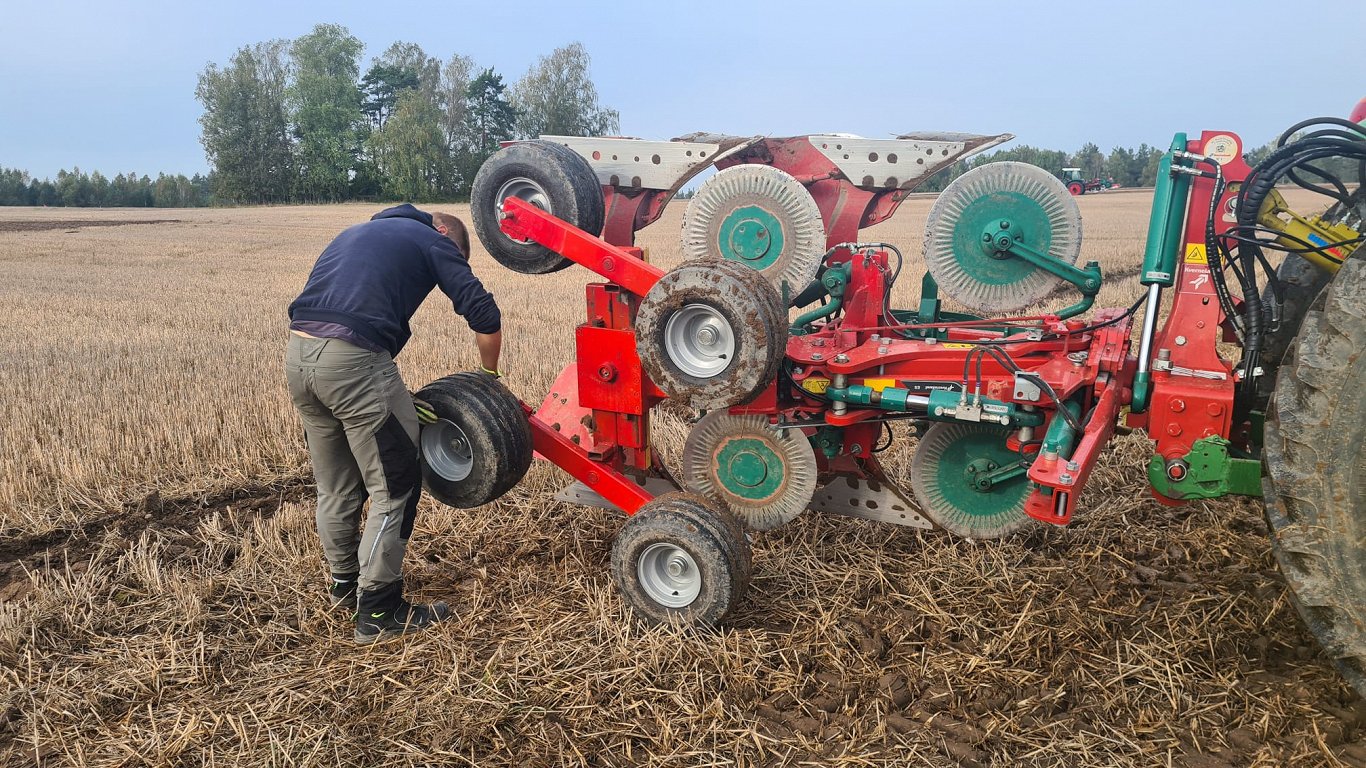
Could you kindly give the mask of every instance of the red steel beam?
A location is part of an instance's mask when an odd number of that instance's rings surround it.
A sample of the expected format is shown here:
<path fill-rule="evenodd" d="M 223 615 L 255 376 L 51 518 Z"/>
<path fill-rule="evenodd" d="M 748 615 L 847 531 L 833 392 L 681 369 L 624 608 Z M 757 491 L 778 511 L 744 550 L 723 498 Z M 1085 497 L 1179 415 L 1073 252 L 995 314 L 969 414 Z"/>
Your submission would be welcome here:
<path fill-rule="evenodd" d="M 621 286 L 631 293 L 643 297 L 664 274 L 663 270 L 644 261 L 627 251 L 579 229 L 518 198 L 508 198 L 503 203 L 500 227 L 504 233 L 513 238 L 533 241 L 589 269 L 611 282 Z"/>
<path fill-rule="evenodd" d="M 523 403 L 531 427 L 534 451 L 582 482 L 605 499 L 630 515 L 634 515 L 652 496 L 639 485 L 604 462 L 594 461 L 584 450 L 540 419 L 530 413 L 530 408 Z"/>

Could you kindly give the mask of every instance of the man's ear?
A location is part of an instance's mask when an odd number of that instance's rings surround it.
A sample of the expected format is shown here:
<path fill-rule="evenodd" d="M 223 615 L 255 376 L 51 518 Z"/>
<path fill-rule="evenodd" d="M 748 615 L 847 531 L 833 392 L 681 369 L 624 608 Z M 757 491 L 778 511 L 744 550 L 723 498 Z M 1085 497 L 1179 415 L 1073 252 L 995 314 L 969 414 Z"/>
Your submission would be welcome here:
<path fill-rule="evenodd" d="M 449 227 L 445 225 L 437 225 L 435 228 L 438 233 L 444 236 L 448 235 L 449 231 Z"/>

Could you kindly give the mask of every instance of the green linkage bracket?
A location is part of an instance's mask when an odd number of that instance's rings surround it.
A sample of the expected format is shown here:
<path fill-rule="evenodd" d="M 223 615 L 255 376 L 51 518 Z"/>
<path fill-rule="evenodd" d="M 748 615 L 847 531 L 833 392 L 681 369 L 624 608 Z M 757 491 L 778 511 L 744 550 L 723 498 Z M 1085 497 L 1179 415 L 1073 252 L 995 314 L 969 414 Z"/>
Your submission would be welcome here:
<path fill-rule="evenodd" d="M 829 459 L 834 459 L 841 453 L 843 445 L 843 429 L 829 425 L 823 425 L 809 438 L 812 445 Z"/>
<path fill-rule="evenodd" d="M 1088 262 L 1083 270 L 1045 253 L 1036 250 L 1023 243 L 1025 234 L 1020 227 L 1009 219 L 999 219 L 992 222 L 983 230 L 981 246 L 992 258 L 1018 257 L 1074 285 L 1083 295 L 1082 300 L 1058 313 L 1059 317 L 1064 319 L 1078 315 L 1090 309 L 1101 286 L 1102 276 L 1098 262 Z"/>
<path fill-rule="evenodd" d="M 820 283 L 824 293 L 830 296 L 830 301 L 826 304 L 801 315 L 793 323 L 789 332 L 793 335 L 805 335 L 808 331 L 808 327 L 815 321 L 832 315 L 839 310 L 842 305 L 844 293 L 851 278 L 852 265 L 849 261 L 838 266 L 827 269 L 821 278 Z"/>
<path fill-rule="evenodd" d="M 1148 467 L 1149 480 L 1153 488 L 1166 497 L 1181 500 L 1209 499 L 1231 494 L 1254 496 L 1261 496 L 1261 463 L 1257 460 L 1232 457 L 1230 453 L 1231 443 L 1221 437 L 1213 436 L 1195 441 L 1190 452 L 1180 459 L 1185 464 L 1183 476 L 1174 481 L 1168 474 L 1168 462 L 1160 455 L 1153 455 Z"/>
<path fill-rule="evenodd" d="M 1028 464 L 1024 459 L 999 466 L 992 460 L 979 458 L 969 463 L 964 470 L 970 485 L 977 491 L 986 493 L 991 491 L 994 485 L 1005 482 L 1026 474 L 1028 470 Z"/>

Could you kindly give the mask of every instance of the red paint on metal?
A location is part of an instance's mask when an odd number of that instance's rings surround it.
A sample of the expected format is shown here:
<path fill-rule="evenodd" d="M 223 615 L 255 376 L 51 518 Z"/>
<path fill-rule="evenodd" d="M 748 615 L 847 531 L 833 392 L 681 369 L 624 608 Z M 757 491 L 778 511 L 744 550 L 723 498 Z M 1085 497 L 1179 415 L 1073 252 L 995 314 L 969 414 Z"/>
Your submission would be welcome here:
<path fill-rule="evenodd" d="M 1025 511 L 1029 516 L 1047 522 L 1062 525 L 1068 524 L 1076 507 L 1078 497 L 1085 485 L 1102 449 L 1113 434 L 1121 403 L 1122 386 L 1112 383 L 1104 388 L 1096 402 L 1094 410 L 1070 459 L 1059 458 L 1055 461 L 1034 461 L 1028 472 L 1029 480 L 1039 486 L 1026 498 Z"/>
<path fill-rule="evenodd" d="M 609 465 L 593 458 L 584 450 L 536 416 L 528 416 L 533 438 L 533 446 L 538 453 L 585 484 L 605 499 L 631 515 L 652 498 L 644 489 Z"/>
<path fill-rule="evenodd" d="M 1178 260 L 1171 309 L 1153 342 L 1153 354 L 1166 349 L 1175 371 L 1153 371 L 1151 404 L 1145 417 L 1131 419 L 1130 423 L 1144 426 L 1156 443 L 1155 452 L 1168 460 L 1188 454 L 1196 440 L 1216 435 L 1230 438 L 1232 429 L 1231 418 L 1236 383 L 1232 362 L 1220 355 L 1218 345 L 1227 324 L 1212 282 L 1205 242 L 1205 230 L 1215 186 L 1214 178 L 1195 177 L 1189 197 L 1182 250 Z M 1236 224 L 1233 211 L 1237 187 L 1252 171 L 1242 159 L 1242 139 L 1228 131 L 1203 131 L 1200 138 L 1189 141 L 1186 150 L 1199 154 L 1221 144 L 1222 175 L 1229 186 L 1215 203 L 1214 224 L 1216 235 L 1225 233 Z M 1190 375 L 1184 371 L 1199 371 L 1203 376 Z"/>
<path fill-rule="evenodd" d="M 583 231 L 517 198 L 509 198 L 503 202 L 503 217 L 500 223 L 501 230 L 511 237 L 531 240 L 587 268 L 638 296 L 643 296 L 665 272 L 640 258 L 640 250 L 617 247 Z"/>

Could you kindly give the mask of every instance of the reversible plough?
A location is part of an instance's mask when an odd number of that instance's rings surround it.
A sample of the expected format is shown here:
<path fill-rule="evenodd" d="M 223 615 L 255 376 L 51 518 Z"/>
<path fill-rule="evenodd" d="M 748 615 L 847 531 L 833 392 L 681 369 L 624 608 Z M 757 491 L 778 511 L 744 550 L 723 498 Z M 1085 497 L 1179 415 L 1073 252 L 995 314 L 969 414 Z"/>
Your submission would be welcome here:
<path fill-rule="evenodd" d="M 1161 161 L 1139 281 L 1145 291 L 1131 306 L 1090 311 L 1103 281 L 1098 263 L 1079 264 L 1083 217 L 1064 184 L 1042 168 L 1011 162 L 982 164 L 957 178 L 939 196 L 926 222 L 919 302 L 900 309 L 891 300 L 906 258 L 896 244 L 862 241 L 859 231 L 883 221 L 929 176 L 1012 136 L 920 133 L 881 141 L 840 134 L 771 138 L 696 134 L 672 141 L 549 136 L 505 146 L 480 168 L 472 194 L 473 222 L 481 242 L 502 265 L 532 275 L 580 264 L 602 279 L 586 286 L 586 319 L 576 330 L 576 355 L 535 410 L 506 395 L 450 410 L 422 439 L 428 487 L 438 499 L 470 507 L 492 494 L 455 494 L 472 476 L 500 493 L 519 479 L 531 450 L 577 479 L 561 498 L 620 509 L 630 517 L 613 544 L 613 574 L 632 609 L 650 621 L 721 622 L 743 595 L 751 571 L 748 529 L 773 529 L 811 508 L 989 540 L 1039 523 L 1065 525 L 1072 519 L 1103 449 L 1117 429 L 1143 428 L 1155 443 L 1147 475 L 1155 498 L 1167 504 L 1266 491 L 1278 555 L 1312 626 L 1354 683 L 1361 685 L 1366 623 L 1362 546 L 1361 415 L 1366 378 L 1357 354 L 1362 337 L 1359 263 L 1348 259 L 1360 239 L 1363 197 L 1315 163 L 1326 157 L 1366 158 L 1360 127 L 1327 118 L 1294 127 L 1267 162 L 1253 170 L 1243 161 L 1243 140 L 1228 130 L 1176 135 Z M 710 169 L 683 216 L 682 265 L 666 271 L 648 262 L 634 240 L 691 179 Z M 700 414 L 671 473 L 650 448 L 651 409 L 667 398 Z M 1316 219 L 1291 213 L 1273 186 L 1286 179 L 1318 188 L 1337 203 Z M 917 439 L 908 477 L 894 482 L 878 461 L 893 439 Z M 1338 446 L 1337 466 L 1310 471 L 1305 445 L 1319 457 Z M 456 378 L 424 389 L 451 398 L 460 395 Z M 1266 258 L 1272 249 L 1290 253 L 1278 271 Z M 1237 362 L 1221 354 L 1221 342 L 1242 347 Z M 1355 563 L 1351 574 L 1320 561 Z M 944 309 L 940 292 L 962 310 Z"/>

